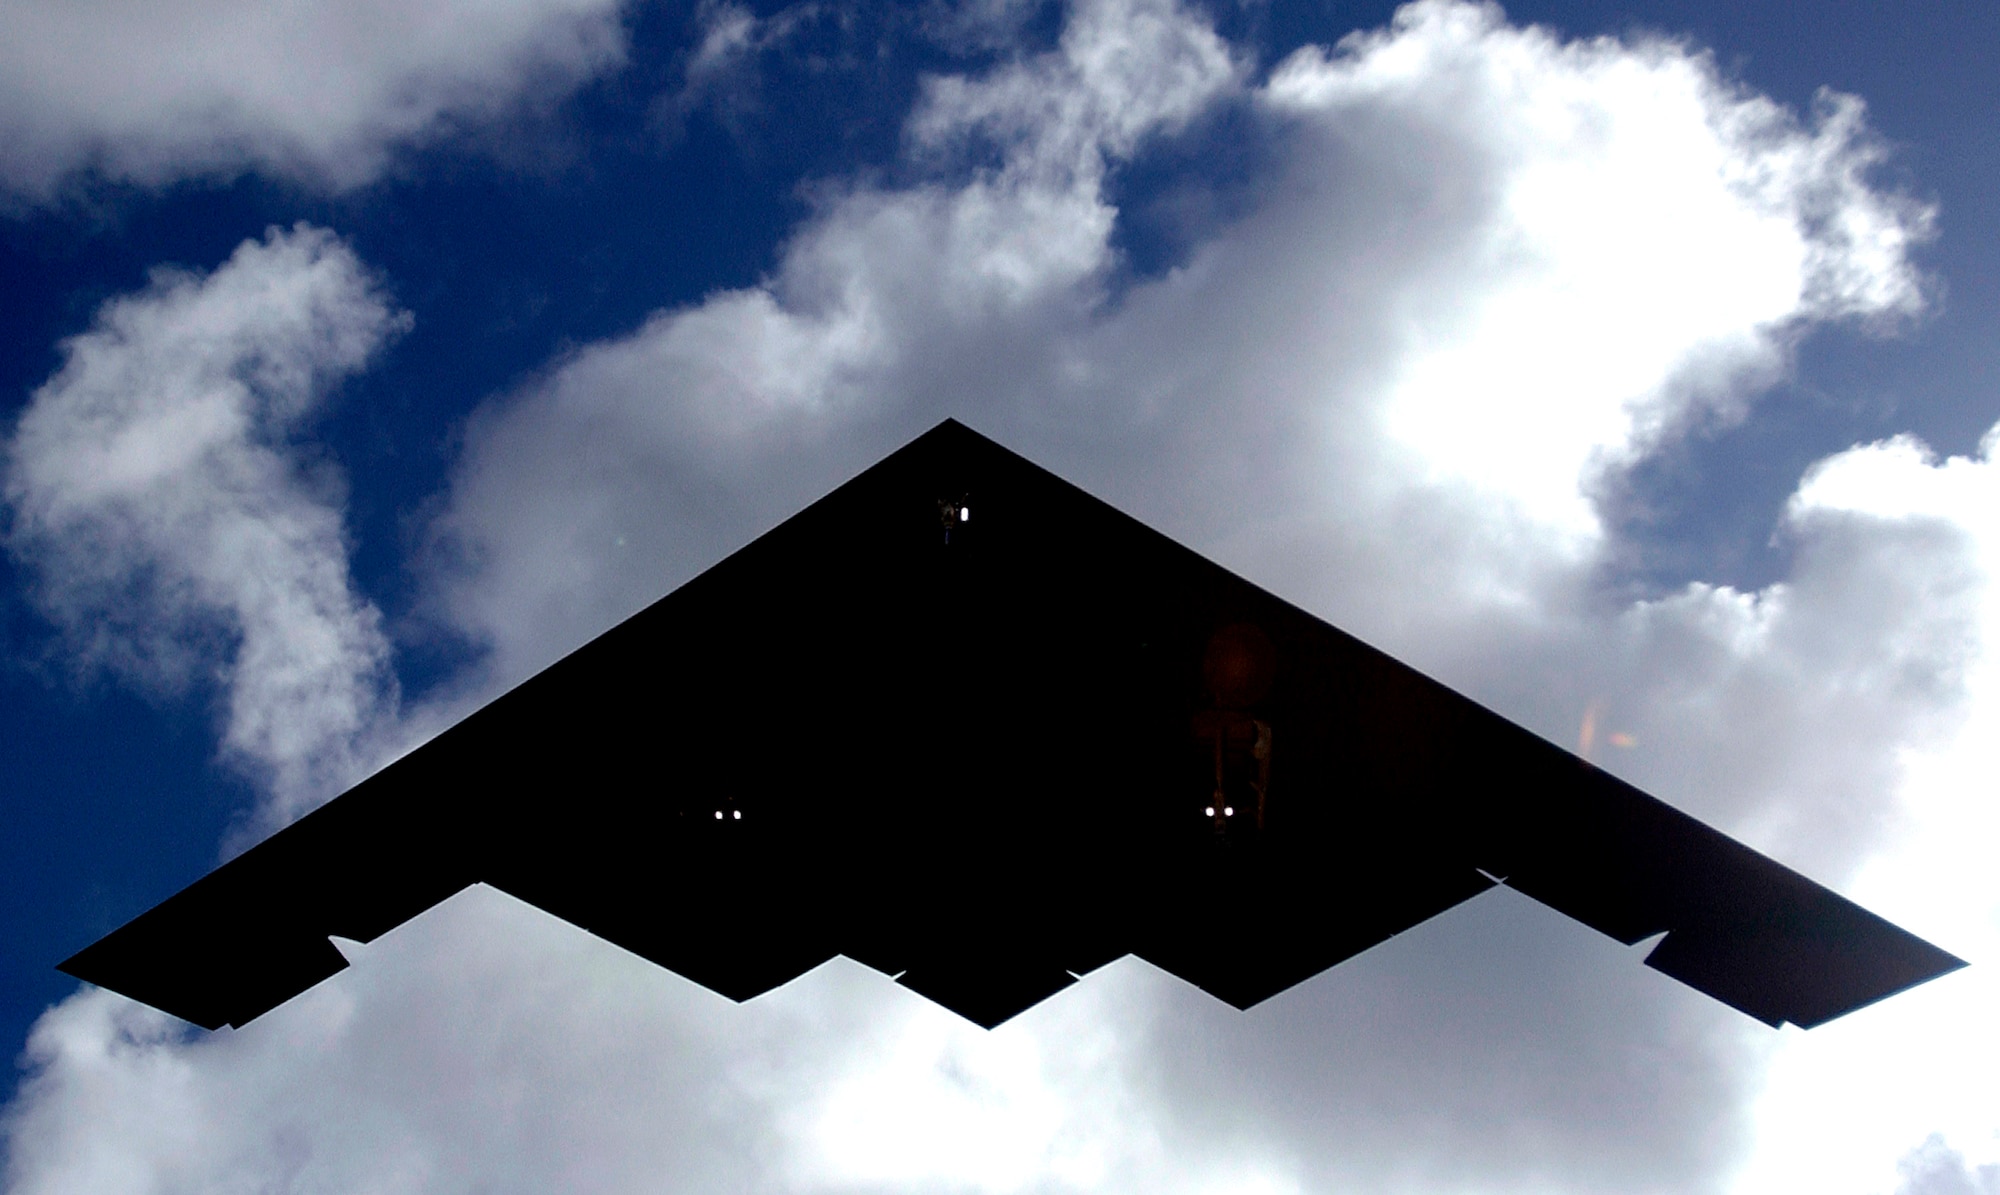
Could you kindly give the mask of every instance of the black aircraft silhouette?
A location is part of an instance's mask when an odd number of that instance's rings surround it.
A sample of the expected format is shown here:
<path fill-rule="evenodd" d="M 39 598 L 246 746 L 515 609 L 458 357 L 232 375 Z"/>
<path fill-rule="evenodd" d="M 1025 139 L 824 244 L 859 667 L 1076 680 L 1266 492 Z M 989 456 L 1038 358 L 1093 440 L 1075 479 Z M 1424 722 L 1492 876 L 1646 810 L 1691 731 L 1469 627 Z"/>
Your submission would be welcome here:
<path fill-rule="evenodd" d="M 727 996 L 747 1000 L 841 953 L 990 1028 L 1113 960 L 1131 952 L 1240 1008 L 1252 1005 L 1502 882 L 1628 945 L 1664 933 L 1646 963 L 1770 1025 L 1813 1026 L 1963 965 L 1959 960 L 1241 579 L 956 422 L 946 421 L 682 587 L 380 772 L 64 962 L 61 970 L 209 1028 L 240 1026 L 346 966 L 329 935 L 366 942 L 469 885 L 485 882 Z"/>

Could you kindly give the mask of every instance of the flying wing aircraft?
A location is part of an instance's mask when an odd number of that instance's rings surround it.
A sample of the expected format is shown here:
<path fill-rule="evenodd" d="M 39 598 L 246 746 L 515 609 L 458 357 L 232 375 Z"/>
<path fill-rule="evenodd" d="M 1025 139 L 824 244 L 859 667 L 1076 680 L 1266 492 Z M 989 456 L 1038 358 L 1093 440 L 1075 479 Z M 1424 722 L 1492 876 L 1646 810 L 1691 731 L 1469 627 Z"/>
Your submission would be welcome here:
<path fill-rule="evenodd" d="M 1961 961 L 1219 567 L 960 424 L 946 421 L 685 585 L 380 772 L 62 963 L 62 970 L 209 1028 L 240 1026 L 346 966 L 329 935 L 367 942 L 472 883 L 488 883 L 731 998 L 744 1001 L 843 953 L 983 1026 L 995 1026 L 1128 952 L 1245 1008 L 1502 882 L 1628 945 L 1663 934 L 1646 963 L 1770 1025 L 1813 1026 L 1964 965 Z"/>

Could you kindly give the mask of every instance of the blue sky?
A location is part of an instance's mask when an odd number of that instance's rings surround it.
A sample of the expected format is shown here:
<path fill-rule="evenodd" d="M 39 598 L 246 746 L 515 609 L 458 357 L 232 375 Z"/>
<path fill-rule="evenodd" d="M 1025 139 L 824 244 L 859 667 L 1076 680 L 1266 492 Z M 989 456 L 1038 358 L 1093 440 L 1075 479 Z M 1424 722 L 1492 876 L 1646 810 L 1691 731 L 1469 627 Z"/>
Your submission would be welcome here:
<path fill-rule="evenodd" d="M 15 7 L 0 16 L 0 385 L 7 411 L 0 593 L 0 1030 L 22 1054 L 7 1115 L 8 1189 L 871 1190 L 2000 1191 L 2000 1122 L 1981 948 L 2000 939 L 2000 888 L 1984 874 L 2000 691 L 1984 645 L 2000 630 L 1991 428 L 2000 420 L 2000 145 L 1991 134 L 2000 16 L 1977 6 L 1714 6 L 1075 3 L 644 5 L 598 0 L 427 0 L 260 17 L 261 5 Z M 1129 963 L 988 1036 L 838 965 L 740 1010 L 478 891 L 368 948 L 365 963 L 244 1031 L 194 1036 L 55 974 L 52 963 L 638 607 L 942 417 L 958 416 L 1227 564 L 1971 959 L 1972 970 L 1809 1035 L 1742 1024 L 1581 929 L 1500 892 L 1242 1016 Z"/>

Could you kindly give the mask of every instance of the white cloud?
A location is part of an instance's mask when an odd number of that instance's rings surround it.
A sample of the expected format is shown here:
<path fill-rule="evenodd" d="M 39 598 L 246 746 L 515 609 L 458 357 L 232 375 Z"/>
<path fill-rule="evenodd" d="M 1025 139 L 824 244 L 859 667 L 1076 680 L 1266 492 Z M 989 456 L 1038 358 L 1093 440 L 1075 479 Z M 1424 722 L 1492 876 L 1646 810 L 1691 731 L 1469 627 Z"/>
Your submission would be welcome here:
<path fill-rule="evenodd" d="M 1899 1167 L 1904 1181 L 1897 1189 L 1897 1195 L 1993 1195 L 2000 1190 L 2000 1165 L 1968 1166 L 1963 1156 L 1946 1145 L 1941 1136 L 1934 1134 L 1902 1161 Z"/>
<path fill-rule="evenodd" d="M 1877 541 L 1931 546 L 1948 536 L 1960 544 L 1955 572 L 1916 567 L 1901 585 L 1946 582 L 1960 591 L 1923 595 L 1924 605 L 1970 609 L 1972 615 L 1954 642 L 1918 648 L 1950 647 L 1965 699 L 1949 731 L 1902 744 L 1897 816 L 1851 887 L 1855 897 L 1904 924 L 1920 924 L 1974 965 L 1950 979 L 1904 995 L 1786 1046 L 1775 1060 L 1758 1113 L 1767 1147 L 1742 1179 L 1743 1192 L 1767 1189 L 1774 1178 L 1818 1190 L 1891 1190 L 1905 1150 L 1903 1192 L 1984 1191 L 2000 1172 L 2000 1101 L 1989 1078 L 2000 1069 L 2000 1039 L 1990 1016 L 2000 997 L 1992 962 L 2000 956 L 2000 887 L 1993 879 L 1991 845 L 2000 839 L 2000 808 L 1992 797 L 2000 766 L 2000 524 L 2000 426 L 1994 427 L 1975 455 L 1939 460 L 1909 436 L 1857 447 L 1816 465 L 1793 500 L 1791 518 L 1834 522 Z M 1920 621 L 1896 641 L 1876 644 L 1882 685 L 1908 684 L 1909 647 L 1924 640 Z M 1851 598 L 1865 602 L 1896 586 L 1858 587 Z"/>
<path fill-rule="evenodd" d="M 819 217 L 797 234 L 768 285 L 721 294 L 692 309 L 659 313 L 634 335 L 578 352 L 509 409 L 481 415 L 442 534 L 478 554 L 480 579 L 449 594 L 454 619 L 495 642 L 499 674 L 518 678 L 632 610 L 919 429 L 959 395 L 968 410 L 1005 379 L 1010 359 L 1031 374 L 1068 327 L 1089 319 L 1112 258 L 1107 242 L 1116 214 L 1101 192 L 1108 161 L 1130 153 L 1144 129 L 1173 129 L 1237 84 L 1237 64 L 1208 27 L 1163 4 L 1086 5 L 1053 53 L 976 80 L 934 81 L 911 120 L 913 146 L 948 176 L 966 139 L 986 137 L 998 144 L 1002 164 L 961 179 L 891 191 L 859 187 L 829 199 Z M 799 450 L 782 465 L 770 455 L 778 444 Z"/>
<path fill-rule="evenodd" d="M 0 186 L 30 201 L 48 201 L 81 172 L 146 186 L 253 170 L 322 187 L 349 188 L 377 178 L 396 149 L 428 143 L 467 124 L 490 120 L 541 97 L 561 94 L 622 59 L 624 42 L 616 0 L 381 0 L 338 4 L 267 4 L 249 0 L 175 0 L 165 3 L 82 0 L 74 3 L 0 5 Z"/>
<path fill-rule="evenodd" d="M 282 823 L 356 779 L 366 754 L 356 743 L 394 712 L 395 686 L 379 612 L 351 588 L 338 474 L 300 440 L 333 384 L 363 366 L 408 320 L 392 311 L 352 252 L 326 231 L 301 226 L 245 243 L 212 275 L 160 271 L 146 290 L 105 303 L 91 329 L 63 343 L 63 367 L 36 391 L 6 447 L 5 495 L 14 515 L 7 546 L 34 571 L 38 605 L 61 630 L 82 669 L 104 668 L 157 692 L 216 682 L 225 692 L 222 742 L 225 759 L 247 771 L 269 795 L 261 824 Z"/>
<path fill-rule="evenodd" d="M 1248 214 L 1199 243 L 1183 267 L 1112 299 L 1102 282 L 1114 265 L 1104 167 L 1238 93 L 1231 58 L 1166 10 L 1090 5 L 1074 15 L 1061 52 L 978 78 L 934 82 L 909 127 L 913 153 L 940 172 L 927 186 L 837 195 L 798 235 L 768 283 L 657 317 L 630 339 L 586 350 L 485 418 L 471 439 L 446 527 L 475 546 L 481 567 L 450 591 L 464 622 L 493 637 L 502 674 L 519 675 L 646 600 L 937 418 L 954 414 L 1562 740 L 1593 701 L 1640 745 L 1609 761 L 1663 794 L 1837 880 L 1889 818 L 1901 746 L 1943 734 L 1958 700 L 1956 636 L 1975 617 L 1960 543 L 1952 534 L 1860 536 L 1801 507 L 1790 522 L 1800 566 L 1785 585 L 1750 595 L 1707 585 L 1620 613 L 1593 595 L 1592 572 L 1612 552 L 1591 497 L 1601 474 L 1703 424 L 1744 417 L 1803 327 L 1833 319 L 1906 317 L 1920 297 L 1905 251 L 1928 232 L 1929 213 L 1865 182 L 1878 154 L 1852 101 L 1834 100 L 1809 125 L 1721 80 L 1708 60 L 1669 43 L 1563 43 L 1477 8 L 1432 3 L 1405 10 L 1394 29 L 1285 62 L 1253 99 L 1278 152 Z M 1250 1139 L 1276 1151 L 1319 1140 L 1299 1164 L 1323 1181 L 1603 1190 L 1712 1183 L 1743 1147 L 1762 1039 L 1582 931 L 1507 903 L 1481 912 L 1493 938 L 1428 934 L 1443 963 L 1390 950 L 1241 1021 L 1190 998 L 1208 1066 L 1165 1063 L 1163 1124 L 1214 1105 L 1258 1112 L 1184 1129 L 1224 1153 Z M 1408 1004 L 1414 975 L 1431 987 L 1430 1017 L 1381 1025 L 1376 1003 Z M 955 176 L 953 147 L 985 139 L 999 165 Z M 1133 78 L 1188 78 L 1135 107 Z M 1359 1043 L 1327 1029 L 1373 1017 L 1377 1035 Z"/>
<path fill-rule="evenodd" d="M 1112 299 L 1101 282 L 1114 264 L 1104 166 L 1237 93 L 1229 60 L 1156 10 L 1142 23 L 1112 4 L 1075 15 L 1062 54 L 931 87 L 910 125 L 913 151 L 941 172 L 928 186 L 837 195 L 798 235 L 768 283 L 657 317 L 632 338 L 583 351 L 540 384 L 487 413 L 469 442 L 447 527 L 477 546 L 481 568 L 450 591 L 463 620 L 494 638 L 503 675 L 519 675 L 651 597 L 940 416 L 961 416 L 1194 544 L 1565 741 L 1593 702 L 1637 745 L 1605 762 L 1837 881 L 1888 825 L 1905 744 L 1937 741 L 1959 708 L 1962 633 L 1976 625 L 1978 585 L 1952 528 L 1854 528 L 1803 501 L 1788 521 L 1799 565 L 1785 584 L 1754 594 L 1706 585 L 1620 612 L 1591 591 L 1592 572 L 1614 552 L 1591 498 L 1600 477 L 1676 436 L 1747 415 L 1804 328 L 1830 320 L 1906 318 L 1921 297 L 1906 251 L 1929 232 L 1930 213 L 1866 181 L 1879 156 L 1853 100 L 1832 99 L 1807 123 L 1724 81 L 1709 60 L 1672 44 L 1569 43 L 1505 25 L 1492 10 L 1433 3 L 1405 10 L 1393 29 L 1289 60 L 1254 98 L 1278 151 L 1247 215 L 1198 244 L 1183 267 Z M 1246 1019 L 1162 989 L 1203 1063 L 1164 1061 L 1158 1120 L 1226 1155 L 1252 1141 L 1325 1184 L 1602 1190 L 1713 1185 L 1751 1143 L 1753 1090 L 1768 1041 L 1571 925 L 1504 902 L 1425 933 L 1418 946 L 1380 952 Z M 1209 65 L 1123 123 L 1108 116 L 1146 55 Z M 984 137 L 1000 164 L 955 180 L 951 147 Z M 1424 1015 L 1383 1020 L 1422 987 Z M 1365 1041 L 1329 1027 L 1368 1023 Z"/>
<path fill-rule="evenodd" d="M 1147 1032 L 1143 1021 L 1113 1013 L 1145 976 L 1111 976 L 1101 989 L 1041 1008 L 990 1034 L 850 963 L 838 963 L 741 1007 L 493 891 L 475 887 L 362 950 L 363 964 L 240 1030 L 188 1037 L 172 1019 L 96 990 L 71 998 L 40 1021 L 25 1053 L 33 1074 L 8 1114 L 10 1195 L 80 1191 L 283 1190 L 578 1192 L 765 1190 L 1155 1190 L 1176 1195 L 1295 1191 L 1278 1160 L 1204 1158 L 1152 1130 L 1133 1059 Z"/>
<path fill-rule="evenodd" d="M 1517 505 L 1537 525 L 1587 539 L 1599 531 L 1583 478 L 1590 469 L 1628 464 L 1655 440 L 1701 418 L 1729 418 L 1785 365 L 1790 329 L 1852 313 L 1882 318 L 1914 312 L 1920 295 L 1904 254 L 1929 229 L 1929 213 L 1864 181 L 1880 156 L 1853 97 L 1829 97 L 1809 128 L 1780 106 L 1720 79 L 1711 62 L 1669 42 L 1560 42 L 1546 31 L 1506 29 L 1498 9 L 1426 2 L 1401 9 L 1392 28 L 1349 36 L 1336 50 L 1302 49 L 1273 71 L 1264 101 L 1347 141 L 1361 121 L 1392 119 L 1431 155 L 1446 150 L 1460 167 L 1451 177 L 1420 173 L 1398 198 L 1417 207 L 1475 205 L 1447 273 L 1386 311 L 1380 332 L 1401 341 L 1380 416 L 1389 435 L 1410 445 L 1427 474 L 1475 485 L 1489 500 Z M 1382 169 L 1395 148 L 1373 137 L 1354 166 Z"/>
<path fill-rule="evenodd" d="M 1970 492 L 1908 443 L 1858 450 L 1812 473 L 1785 519 L 1798 564 L 1782 584 L 1749 594 L 1710 584 L 1623 606 L 1594 587 L 1617 548 L 1591 499 L 1601 476 L 1710 421 L 1745 418 L 1808 326 L 1907 317 L 1922 289 L 1906 256 L 1930 215 L 1868 181 L 1879 152 L 1844 99 L 1802 122 L 1719 78 L 1712 61 L 1671 43 L 1564 42 L 1469 5 L 1419 3 L 1387 30 L 1289 60 L 1260 87 L 1197 16 L 1155 0 L 1079 4 L 1056 52 L 927 88 L 907 127 L 913 183 L 830 191 L 764 283 L 655 316 L 628 337 L 579 349 L 474 419 L 438 533 L 463 551 L 438 598 L 459 624 L 494 644 L 494 676 L 510 680 L 546 663 L 946 415 L 957 415 L 1219 559 L 1564 742 L 1590 708 L 1606 733 L 1600 760 L 1837 881 L 1892 827 L 1904 844 L 1978 823 L 1972 791 L 1927 786 L 1925 759 L 1948 771 L 1990 703 L 1978 663 L 1993 600 Z M 1743 1163 L 1783 1190 L 1823 1107 L 1885 1108 L 1883 1057 L 1852 1045 L 1893 1011 L 1966 999 L 1956 978 L 1809 1035 L 1776 1035 L 1639 965 L 1636 954 L 1502 890 L 1243 1015 L 1127 962 L 985 1038 L 878 979 L 839 964 L 738 1010 L 489 895 L 472 894 L 375 945 L 365 963 L 239 1034 L 118 1049 L 116 1004 L 86 995 L 45 1019 L 10 1139 L 35 1143 L 14 1184 L 41 1192 L 102 1163 L 201 1185 L 633 1190 L 670 1171 L 682 1187 L 773 1190 L 1718 1190 Z M 1111 186 L 1120 163 L 1231 104 L 1269 143 L 1240 216 L 1204 231 L 1179 267 L 1120 290 Z M 202 1148 L 88 1131 L 89 1108 L 137 1116 L 177 1082 L 200 1094 Z M 1853 1140 L 1891 1186 L 1897 1159 L 1940 1128 L 1959 1149 L 1984 1112 Z M 1882 906 L 1961 950 L 1941 899 Z M 1972 834 L 1939 889 L 1993 897 L 1972 859 Z M 1867 1164 L 1851 1164 L 1811 1190 L 1869 1190 Z M 1983 1018 L 1958 1008 L 1937 1032 L 1986 1035 Z"/>

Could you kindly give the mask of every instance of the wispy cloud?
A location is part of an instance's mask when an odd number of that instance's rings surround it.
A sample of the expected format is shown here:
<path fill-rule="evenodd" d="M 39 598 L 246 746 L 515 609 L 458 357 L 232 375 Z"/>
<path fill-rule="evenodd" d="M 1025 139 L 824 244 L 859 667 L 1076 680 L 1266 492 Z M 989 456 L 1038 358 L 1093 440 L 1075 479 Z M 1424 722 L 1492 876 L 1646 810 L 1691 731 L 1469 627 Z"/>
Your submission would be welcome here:
<path fill-rule="evenodd" d="M 651 113 L 655 125 L 671 139 L 683 134 L 686 121 L 698 111 L 707 111 L 745 147 L 753 143 L 748 120 L 765 109 L 760 59 L 781 49 L 809 24 L 837 16 L 825 6 L 812 2 L 793 4 L 767 16 L 759 16 L 748 7 L 733 0 L 702 0 L 695 12 L 697 43 L 681 65 L 681 86 L 656 100 Z"/>
<path fill-rule="evenodd" d="M 344 489 L 338 472 L 308 446 L 312 420 L 337 381 L 364 367 L 386 341 L 406 326 L 349 249 L 324 230 L 302 226 L 246 243 L 210 275 L 161 270 L 146 290 L 106 303 L 89 330 L 63 343 L 64 366 L 36 391 L 6 447 L 5 495 L 12 514 L 7 547 L 32 570 L 37 604 L 61 630 L 79 671 L 106 670 L 147 690 L 219 689 L 223 698 L 222 753 L 267 795 L 258 826 L 279 825 L 358 778 L 365 752 L 357 744 L 395 711 L 396 685 L 379 612 L 351 586 L 341 511 Z"/>
<path fill-rule="evenodd" d="M 624 40 L 617 0 L 378 0 L 334 5 L 264 4 L 249 0 L 195 5 L 11 4 L 0 9 L 0 198 L 45 202 L 82 177 L 153 186 L 193 177 L 223 177 L 251 170 L 320 187 L 348 188 L 376 179 L 398 149 L 420 145 L 574 86 L 623 60 Z"/>

